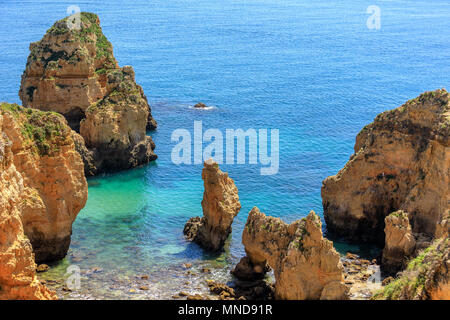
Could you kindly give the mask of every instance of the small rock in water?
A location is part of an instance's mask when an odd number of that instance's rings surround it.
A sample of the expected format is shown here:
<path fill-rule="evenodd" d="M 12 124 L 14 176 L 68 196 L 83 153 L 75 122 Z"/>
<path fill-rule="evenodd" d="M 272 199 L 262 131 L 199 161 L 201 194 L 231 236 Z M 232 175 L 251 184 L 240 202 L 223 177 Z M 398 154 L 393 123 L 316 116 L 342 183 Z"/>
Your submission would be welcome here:
<path fill-rule="evenodd" d="M 188 269 L 189 269 L 193 266 L 192 265 L 191 263 L 185 263 L 184 265 L 183 263 L 183 268 Z"/>
<path fill-rule="evenodd" d="M 208 106 L 201 102 L 198 103 L 194 105 L 194 108 L 198 108 L 203 109 L 208 107 Z"/>
<path fill-rule="evenodd" d="M 139 277 L 143 280 L 148 280 L 149 278 L 149 276 L 147 275 L 143 275 Z"/>
<path fill-rule="evenodd" d="M 38 272 L 45 272 L 49 270 L 49 266 L 45 264 L 42 264 L 40 265 L 36 268 L 37 273 Z"/>
<path fill-rule="evenodd" d="M 179 292 L 179 294 L 178 295 L 182 297 L 189 296 L 187 295 L 190 295 L 185 292 Z"/>
<path fill-rule="evenodd" d="M 208 268 L 202 268 L 201 271 L 203 273 L 211 273 L 211 270 Z"/>
<path fill-rule="evenodd" d="M 149 290 L 149 287 L 145 286 L 142 286 L 138 289 L 146 291 L 147 290 Z"/>

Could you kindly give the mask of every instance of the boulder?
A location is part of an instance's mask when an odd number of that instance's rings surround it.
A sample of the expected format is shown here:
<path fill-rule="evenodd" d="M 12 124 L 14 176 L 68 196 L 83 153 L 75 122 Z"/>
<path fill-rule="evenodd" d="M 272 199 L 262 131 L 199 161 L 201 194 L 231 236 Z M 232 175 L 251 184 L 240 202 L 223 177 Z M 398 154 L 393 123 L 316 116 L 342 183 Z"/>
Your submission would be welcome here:
<path fill-rule="evenodd" d="M 235 277 L 241 280 L 250 281 L 260 280 L 264 278 L 266 273 L 270 270 L 270 267 L 265 264 L 255 264 L 245 255 L 239 262 L 231 272 Z"/>

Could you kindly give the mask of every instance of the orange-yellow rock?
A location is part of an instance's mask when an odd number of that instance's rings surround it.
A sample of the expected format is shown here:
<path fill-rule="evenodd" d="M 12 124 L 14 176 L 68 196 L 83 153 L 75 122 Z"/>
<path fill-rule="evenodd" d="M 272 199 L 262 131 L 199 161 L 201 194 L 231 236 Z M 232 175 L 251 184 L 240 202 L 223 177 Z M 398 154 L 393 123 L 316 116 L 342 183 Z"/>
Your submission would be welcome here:
<path fill-rule="evenodd" d="M 54 111 L 65 115 L 71 128 L 80 132 L 90 150 L 89 154 L 84 151 L 78 140 L 77 147 L 83 157 L 87 176 L 104 172 L 121 170 L 147 163 L 157 158 L 153 151 L 155 147 L 151 137 L 146 136 L 146 129 L 156 129 L 156 123 L 151 114 L 150 106 L 142 89 L 135 81 L 133 68 L 129 66 L 120 68 L 113 54 L 112 46 L 103 33 L 98 16 L 94 14 L 83 12 L 80 16 L 80 28 L 74 28 L 67 18 L 58 21 L 51 27 L 40 41 L 30 45 L 30 53 L 22 79 L 19 95 L 24 106 L 47 111 Z"/>
<path fill-rule="evenodd" d="M 25 236 L 21 218 L 21 207 L 23 200 L 22 196 L 25 189 L 24 181 L 22 175 L 17 170 L 14 164 L 13 158 L 13 154 L 11 150 L 12 143 L 9 137 L 3 132 L 3 128 L 7 120 L 0 112 L 0 300 L 11 299 L 24 299 L 28 300 L 45 299 L 56 299 L 56 295 L 40 283 L 37 278 L 35 272 L 36 265 L 34 261 L 34 257 L 31 245 L 27 237 Z"/>
<path fill-rule="evenodd" d="M 275 286 L 275 298 L 280 299 L 296 300 L 317 299 L 335 300 L 348 298 L 348 288 L 344 283 L 344 270 L 339 255 L 334 248 L 332 242 L 322 237 L 322 226 L 319 218 L 312 210 L 308 216 L 289 225 L 277 218 L 267 216 L 254 207 L 249 214 L 242 238 L 247 256 L 254 265 L 263 265 L 267 263 L 274 271 L 276 281 Z"/>
<path fill-rule="evenodd" d="M 406 265 L 407 261 L 411 258 L 415 250 L 416 245 L 416 241 L 411 228 L 407 214 L 402 211 L 398 211 L 391 214 L 385 218 L 385 245 L 382 256 L 382 264 L 384 269 L 392 273 L 402 270 Z"/>
<path fill-rule="evenodd" d="M 384 243 L 384 218 L 394 211 L 401 210 L 409 212 L 413 233 L 419 233 L 431 238 L 447 233 L 449 225 L 442 222 L 449 212 L 450 158 L 450 105 L 448 92 L 443 89 L 425 93 L 396 109 L 379 114 L 372 123 L 366 126 L 357 136 L 353 155 L 339 173 L 324 180 L 322 188 L 322 196 L 325 220 L 328 230 L 355 241 L 361 240 Z"/>
<path fill-rule="evenodd" d="M 62 259 L 66 254 L 69 247 L 72 230 L 72 224 L 80 210 L 84 207 L 87 200 L 87 185 L 82 160 L 75 147 L 72 137 L 72 132 L 63 116 L 56 113 L 46 112 L 3 103 L 0 108 L 0 113 L 3 119 L 0 131 L 11 142 L 12 160 L 16 169 L 20 173 L 24 186 L 20 195 L 20 214 L 25 234 L 31 242 L 37 263 Z"/>
<path fill-rule="evenodd" d="M 189 220 L 185 225 L 184 232 L 189 239 L 198 243 L 207 249 L 214 251 L 222 249 L 225 242 L 232 230 L 231 226 L 234 219 L 240 210 L 241 206 L 239 201 L 238 190 L 233 181 L 226 172 L 222 172 L 219 168 L 218 164 L 211 159 L 204 162 L 204 168 L 202 172 L 202 177 L 204 181 L 204 191 L 202 203 L 203 213 L 203 218 L 196 217 Z"/>

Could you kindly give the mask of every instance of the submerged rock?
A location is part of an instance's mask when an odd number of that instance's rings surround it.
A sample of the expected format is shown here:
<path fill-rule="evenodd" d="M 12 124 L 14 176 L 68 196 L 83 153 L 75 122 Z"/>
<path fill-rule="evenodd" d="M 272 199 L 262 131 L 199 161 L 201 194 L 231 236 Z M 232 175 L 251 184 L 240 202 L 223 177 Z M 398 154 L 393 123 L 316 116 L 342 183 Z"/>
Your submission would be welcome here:
<path fill-rule="evenodd" d="M 73 223 L 78 213 L 84 206 L 87 200 L 87 184 L 80 155 L 76 152 L 71 130 L 68 126 L 66 120 L 60 114 L 21 107 L 15 104 L 2 103 L 0 107 L 0 134 L 10 141 L 11 158 L 17 171 L 22 179 L 23 185 L 20 195 L 20 213 L 24 231 L 31 243 L 37 263 L 62 259 L 67 253 L 70 243 Z"/>
<path fill-rule="evenodd" d="M 394 211 L 401 210 L 409 213 L 413 233 L 422 233 L 431 238 L 440 235 L 444 232 L 441 222 L 448 213 L 449 179 L 450 113 L 449 94 L 443 89 L 425 93 L 396 109 L 380 113 L 372 123 L 363 128 L 356 138 L 354 153 L 344 167 L 337 175 L 329 177 L 323 181 L 322 192 L 324 214 L 328 230 L 355 241 L 370 241 L 383 245 L 385 238 L 383 230 L 385 217 Z M 448 223 L 444 226 L 448 231 Z"/>
<path fill-rule="evenodd" d="M 113 54 L 112 46 L 103 33 L 97 15 L 83 12 L 80 16 L 81 28 L 71 28 L 67 18 L 58 21 L 51 27 L 40 41 L 30 45 L 30 53 L 22 79 L 19 95 L 24 106 L 47 111 L 53 111 L 63 114 L 71 127 L 82 135 L 91 154 L 87 154 L 79 144 L 77 150 L 81 151 L 87 169 L 85 173 L 89 175 L 135 167 L 157 158 L 153 151 L 155 147 L 151 138 L 146 135 L 146 130 L 156 129 L 156 123 L 152 116 L 147 99 L 141 87 L 136 84 L 133 68 L 129 66 L 120 68 Z"/>
<path fill-rule="evenodd" d="M 339 255 L 333 247 L 333 242 L 323 238 L 322 227 L 319 217 L 312 211 L 308 216 L 289 225 L 277 218 L 267 216 L 254 207 L 249 214 L 242 238 L 246 253 L 253 265 L 264 266 L 266 263 L 273 268 L 276 281 L 275 286 L 275 298 L 293 300 L 316 299 L 348 299 L 348 288 L 344 283 L 343 267 Z"/>
<path fill-rule="evenodd" d="M 416 241 L 412 233 L 412 231 L 407 214 L 402 211 L 398 211 L 391 214 L 385 218 L 385 233 L 386 237 L 385 241 L 385 245 L 382 256 L 382 264 L 384 269 L 391 273 L 394 273 L 402 269 L 406 266 L 406 263 L 411 257 L 415 251 Z"/>
<path fill-rule="evenodd" d="M 184 228 L 184 233 L 190 241 L 194 241 L 206 249 L 214 251 L 221 250 L 226 240 L 231 232 L 231 226 L 234 218 L 240 210 L 241 206 L 239 201 L 238 190 L 235 185 L 233 180 L 229 177 L 227 173 L 221 171 L 217 163 L 211 159 L 204 162 L 204 168 L 202 172 L 202 177 L 204 181 L 204 193 L 202 202 L 203 218 L 195 217 L 190 219 L 186 224 Z"/>

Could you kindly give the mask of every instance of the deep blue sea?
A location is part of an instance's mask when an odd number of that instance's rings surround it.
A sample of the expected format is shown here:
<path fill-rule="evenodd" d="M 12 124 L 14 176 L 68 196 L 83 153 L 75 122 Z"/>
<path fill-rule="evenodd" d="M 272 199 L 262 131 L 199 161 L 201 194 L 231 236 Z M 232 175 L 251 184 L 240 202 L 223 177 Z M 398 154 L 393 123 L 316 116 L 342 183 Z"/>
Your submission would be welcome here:
<path fill-rule="evenodd" d="M 137 82 L 143 87 L 159 125 L 157 130 L 151 133 L 157 146 L 158 161 L 144 167 L 89 180 L 89 200 L 73 225 L 73 240 L 68 257 L 55 265 L 42 277 L 62 283 L 68 265 L 80 266 L 82 275 L 80 292 L 65 293 L 66 298 L 169 298 L 178 291 L 205 292 L 204 277 L 213 277 L 230 281 L 229 270 L 244 253 L 240 238 L 247 215 L 252 206 L 258 206 L 265 213 L 290 222 L 305 216 L 313 209 L 322 216 L 320 191 L 322 180 L 335 173 L 345 164 L 352 152 L 356 134 L 380 112 L 394 108 L 425 91 L 450 86 L 450 2 L 446 0 L 365 1 L 361 0 L 194 0 L 73 1 L 20 0 L 0 2 L 0 100 L 20 103 L 18 95 L 20 80 L 29 52 L 29 43 L 39 40 L 54 21 L 64 18 L 68 5 L 77 5 L 84 11 L 98 13 L 105 34 L 114 46 L 114 54 L 120 65 L 133 65 Z M 183 128 L 193 132 L 194 120 L 203 121 L 203 129 L 280 129 L 280 173 L 270 176 L 260 176 L 260 165 L 224 165 L 220 167 L 234 179 L 239 190 L 242 208 L 233 225 L 233 233 L 224 253 L 217 255 L 204 254 L 196 245 L 185 242 L 182 232 L 184 224 L 190 217 L 202 214 L 201 205 L 203 186 L 201 178 L 202 165 L 174 165 L 171 160 L 173 130 Z M 371 4 L 381 8 L 381 26 L 379 30 L 367 28 L 367 10 Z M 189 107 L 200 101 L 216 107 L 210 110 L 194 110 Z M 196 270 L 203 266 L 212 268 L 214 275 L 203 275 Z M 193 263 L 192 274 L 183 269 L 182 263 Z M 349 248 L 346 244 L 335 243 L 342 252 Z M 149 290 L 138 290 L 141 285 L 149 286 Z M 140 275 L 149 275 L 149 280 L 141 280 Z"/>

